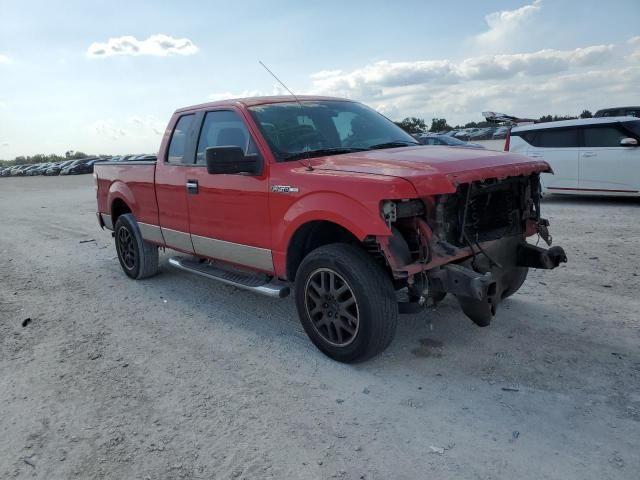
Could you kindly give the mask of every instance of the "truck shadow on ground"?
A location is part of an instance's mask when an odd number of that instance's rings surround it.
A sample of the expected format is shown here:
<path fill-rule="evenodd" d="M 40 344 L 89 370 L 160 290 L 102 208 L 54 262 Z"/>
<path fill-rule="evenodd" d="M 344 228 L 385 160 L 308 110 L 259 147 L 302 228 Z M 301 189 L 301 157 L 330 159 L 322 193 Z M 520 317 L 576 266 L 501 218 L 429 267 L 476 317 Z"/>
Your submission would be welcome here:
<path fill-rule="evenodd" d="M 448 297 L 434 310 L 428 310 L 415 315 L 400 315 L 395 340 L 384 353 L 366 362 L 347 367 L 355 372 L 375 372 L 379 375 L 432 375 L 455 366 L 456 374 L 475 382 L 479 377 L 492 378 L 500 382 L 529 382 L 542 389 L 557 383 L 557 374 L 542 367 L 560 364 L 576 372 L 562 383 L 580 387 L 580 362 L 576 358 L 588 358 L 588 351 L 625 351 L 624 347 L 613 345 L 594 330 L 592 335 L 583 329 L 579 342 L 574 338 L 586 319 L 578 317 L 568 318 L 551 305 L 540 303 L 540 295 L 526 291 L 502 302 L 491 327 L 479 328 L 462 313 L 454 297 Z M 179 310 L 189 311 L 194 316 L 206 318 L 212 328 L 240 330 L 253 342 L 258 341 L 269 345 L 270 352 L 284 361 L 307 361 L 344 370 L 343 366 L 327 358 L 314 347 L 301 326 L 292 296 L 282 300 L 268 298 L 174 270 L 163 261 L 160 275 L 149 282 L 156 294 L 160 293 Z M 607 353 L 605 363 L 616 360 Z"/>

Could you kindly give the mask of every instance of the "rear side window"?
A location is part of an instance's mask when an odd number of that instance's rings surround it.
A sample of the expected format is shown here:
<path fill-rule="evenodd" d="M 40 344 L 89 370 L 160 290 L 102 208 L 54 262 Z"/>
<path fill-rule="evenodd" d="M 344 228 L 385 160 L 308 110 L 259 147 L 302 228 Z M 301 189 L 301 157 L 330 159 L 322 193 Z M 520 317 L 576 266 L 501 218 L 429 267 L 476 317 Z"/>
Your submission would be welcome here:
<path fill-rule="evenodd" d="M 180 117 L 172 134 L 167 159 L 167 163 L 176 164 L 183 164 L 185 151 L 188 141 L 188 135 L 195 116 L 194 114 L 191 114 Z"/>
<path fill-rule="evenodd" d="M 605 126 L 601 127 L 584 128 L 583 132 L 584 138 L 584 147 L 619 147 L 622 139 L 627 136 L 620 130 L 614 126 Z"/>
<path fill-rule="evenodd" d="M 205 150 L 210 147 L 227 146 L 239 146 L 247 155 L 256 153 L 257 151 L 249 132 L 240 116 L 235 111 L 215 111 L 207 113 L 202 128 L 198 144 L 196 164 L 205 164 Z"/>
<path fill-rule="evenodd" d="M 636 121 L 632 121 L 624 122 L 622 124 L 623 128 L 630 132 L 636 139 L 640 139 L 640 120 Z"/>
<path fill-rule="evenodd" d="M 520 135 L 526 142 L 533 146 L 543 148 L 575 148 L 579 146 L 578 139 L 578 128 L 556 128 L 554 129 L 546 129 L 532 130 L 525 132 L 521 132 Z"/>

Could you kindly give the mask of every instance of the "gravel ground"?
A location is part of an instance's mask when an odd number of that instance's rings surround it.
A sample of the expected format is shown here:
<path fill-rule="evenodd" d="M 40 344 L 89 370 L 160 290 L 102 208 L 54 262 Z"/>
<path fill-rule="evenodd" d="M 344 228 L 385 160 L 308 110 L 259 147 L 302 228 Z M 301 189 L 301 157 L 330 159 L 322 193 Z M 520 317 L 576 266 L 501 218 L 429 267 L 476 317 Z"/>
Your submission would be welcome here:
<path fill-rule="evenodd" d="M 171 269 L 164 253 L 158 277 L 132 282 L 120 271 L 111 237 L 96 226 L 93 182 L 89 177 L 0 178 L 0 478 L 66 478 L 159 479 L 220 478 L 469 479 L 637 479 L 640 468 L 640 298 L 639 201 L 552 197 L 543 203 L 557 244 L 566 247 L 570 263 L 552 272 L 533 272 L 521 292 L 503 304 L 491 327 L 480 329 L 464 317 L 453 300 L 446 299 L 437 311 L 402 317 L 395 341 L 384 354 L 364 364 L 349 366 L 327 360 L 307 339 L 297 319 L 293 299 L 271 300 Z"/>

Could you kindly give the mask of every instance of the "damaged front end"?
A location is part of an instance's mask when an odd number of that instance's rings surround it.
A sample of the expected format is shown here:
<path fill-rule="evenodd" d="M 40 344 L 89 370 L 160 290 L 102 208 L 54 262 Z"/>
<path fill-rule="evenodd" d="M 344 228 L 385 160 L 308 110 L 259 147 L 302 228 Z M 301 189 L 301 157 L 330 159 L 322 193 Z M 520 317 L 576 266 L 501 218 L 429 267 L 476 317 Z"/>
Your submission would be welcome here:
<path fill-rule="evenodd" d="M 545 249 L 527 242 L 526 238 L 536 234 L 550 246 L 552 241 L 548 228 L 548 221 L 540 217 L 540 200 L 541 196 L 539 174 L 485 180 L 460 184 L 455 193 L 402 201 L 384 201 L 380 212 L 392 231 L 392 236 L 368 239 L 371 250 L 375 249 L 384 256 L 398 288 L 407 287 L 409 302 L 400 305 L 401 311 L 415 311 L 417 307 L 437 303 L 448 293 L 455 295 L 466 315 L 479 325 L 488 325 L 502 299 L 514 294 L 522 284 L 529 268 L 553 269 L 567 260 L 564 250 L 557 246 Z"/>

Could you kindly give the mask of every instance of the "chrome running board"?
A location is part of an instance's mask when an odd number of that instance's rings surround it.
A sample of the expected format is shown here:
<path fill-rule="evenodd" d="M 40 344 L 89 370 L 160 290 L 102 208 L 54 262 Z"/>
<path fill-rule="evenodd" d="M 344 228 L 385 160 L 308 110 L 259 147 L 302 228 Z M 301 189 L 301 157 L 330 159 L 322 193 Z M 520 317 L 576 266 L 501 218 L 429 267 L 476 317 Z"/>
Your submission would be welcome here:
<path fill-rule="evenodd" d="M 169 264 L 179 269 L 203 276 L 239 288 L 251 291 L 274 298 L 284 298 L 290 294 L 290 289 L 289 285 L 265 274 L 254 274 L 229 268 L 224 268 L 208 263 L 201 263 L 188 258 L 175 256 L 169 259 Z"/>

